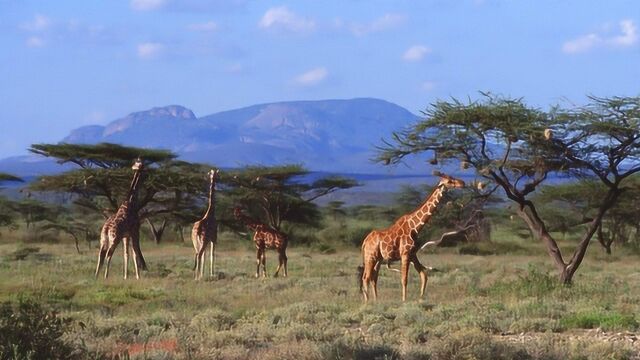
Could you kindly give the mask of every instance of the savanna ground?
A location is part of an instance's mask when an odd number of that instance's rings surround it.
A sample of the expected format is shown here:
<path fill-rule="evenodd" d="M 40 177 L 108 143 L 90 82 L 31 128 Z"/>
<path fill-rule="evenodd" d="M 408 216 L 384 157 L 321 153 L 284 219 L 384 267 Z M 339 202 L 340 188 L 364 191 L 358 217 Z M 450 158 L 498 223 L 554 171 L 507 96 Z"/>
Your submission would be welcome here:
<path fill-rule="evenodd" d="M 193 254 L 191 245 L 169 242 L 159 246 L 144 241 L 143 248 L 149 267 L 139 280 L 122 280 L 122 246 L 115 253 L 109 280 L 93 278 L 97 249 L 82 248 L 84 254 L 77 254 L 72 243 L 20 243 L 5 231 L 0 244 L 0 301 L 15 304 L 31 301 L 58 312 L 59 316 L 70 319 L 63 339 L 75 349 L 74 355 L 83 358 L 198 359 L 566 359 L 640 359 L 640 340 L 636 340 L 640 325 L 640 273 L 638 253 L 619 247 L 607 257 L 594 241 L 572 287 L 559 286 L 543 247 L 537 241 L 517 239 L 509 232 L 497 230 L 492 243 L 451 248 L 435 248 L 418 255 L 423 263 L 441 270 L 430 275 L 425 299 L 418 300 L 418 278 L 412 267 L 407 302 L 401 303 L 399 274 L 382 268 L 379 301 L 364 305 L 357 287 L 356 268 L 360 262 L 359 248 L 343 246 L 294 246 L 289 251 L 289 278 L 254 279 L 255 255 L 251 242 L 230 233 L 222 233 L 216 259 L 216 279 L 196 282 L 192 278 Z M 273 251 L 267 253 L 267 270 L 272 274 L 277 261 Z M 569 238 L 561 244 L 569 248 L 573 242 Z"/>

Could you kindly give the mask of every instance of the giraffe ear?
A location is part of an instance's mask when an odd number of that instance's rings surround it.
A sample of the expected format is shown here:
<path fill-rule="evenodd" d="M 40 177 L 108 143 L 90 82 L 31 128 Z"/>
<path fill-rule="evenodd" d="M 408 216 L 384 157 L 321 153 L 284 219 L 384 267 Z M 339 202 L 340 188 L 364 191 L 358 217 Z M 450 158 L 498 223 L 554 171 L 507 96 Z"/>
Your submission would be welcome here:
<path fill-rule="evenodd" d="M 433 176 L 443 177 L 444 174 L 437 170 L 433 170 L 432 175 L 433 173 Z"/>

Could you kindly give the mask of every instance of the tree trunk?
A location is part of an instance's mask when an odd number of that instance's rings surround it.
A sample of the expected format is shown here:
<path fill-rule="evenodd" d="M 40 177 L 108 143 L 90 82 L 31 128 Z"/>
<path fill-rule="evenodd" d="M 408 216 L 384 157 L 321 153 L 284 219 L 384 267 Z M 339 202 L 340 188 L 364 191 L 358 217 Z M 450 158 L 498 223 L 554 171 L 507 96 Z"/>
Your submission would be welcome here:
<path fill-rule="evenodd" d="M 70 233 L 73 238 L 75 243 L 75 247 L 77 251 L 78 254 L 82 254 L 79 247 L 79 240 L 77 236 L 73 233 L 72 232 Z"/>
<path fill-rule="evenodd" d="M 146 220 L 149 225 L 156 244 L 159 244 L 162 238 L 165 229 L 167 224 L 167 220 L 163 218 L 163 222 L 158 229 L 148 217 Z"/>
<path fill-rule="evenodd" d="M 566 269 L 566 265 L 564 261 L 560 250 L 554 238 L 549 233 L 544 223 L 538 214 L 533 204 L 529 203 L 527 204 L 522 204 L 518 210 L 518 214 L 525 222 L 528 226 L 534 237 L 539 239 L 545 244 L 548 253 L 554 262 L 562 280 L 563 279 L 563 275 Z"/>
<path fill-rule="evenodd" d="M 598 227 L 597 234 L 599 243 L 602 245 L 605 250 L 606 254 L 611 255 L 611 245 L 613 241 L 613 239 L 610 235 L 609 238 L 606 238 L 602 229 L 602 224 Z"/>
<path fill-rule="evenodd" d="M 184 227 L 182 226 L 177 226 L 177 228 L 176 228 L 179 235 L 182 243 L 186 242 L 185 241 L 184 233 L 183 231 Z"/>
<path fill-rule="evenodd" d="M 585 255 L 590 241 L 600 226 L 605 213 L 613 206 L 619 194 L 618 188 L 611 188 L 608 192 L 599 209 L 597 214 L 590 223 L 586 232 L 577 246 L 569 262 L 565 262 L 555 240 L 549 233 L 544 223 L 538 214 L 533 203 L 526 201 L 521 202 L 518 211 L 519 216 L 522 217 L 536 237 L 541 240 L 546 245 L 548 254 L 554 261 L 560 276 L 560 280 L 565 284 L 570 284 L 575 273 L 579 267 Z"/>

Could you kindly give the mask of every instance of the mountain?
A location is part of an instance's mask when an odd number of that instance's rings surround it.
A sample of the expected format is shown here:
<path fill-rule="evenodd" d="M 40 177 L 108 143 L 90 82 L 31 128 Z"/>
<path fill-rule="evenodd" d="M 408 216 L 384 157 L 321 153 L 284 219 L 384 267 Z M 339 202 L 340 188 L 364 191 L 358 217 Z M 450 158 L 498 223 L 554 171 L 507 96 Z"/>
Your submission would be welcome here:
<path fill-rule="evenodd" d="M 176 152 L 182 159 L 209 163 L 224 167 L 234 167 L 251 164 L 271 165 L 287 163 L 300 163 L 312 170 L 339 172 L 387 172 L 383 167 L 370 161 L 375 154 L 375 146 L 392 133 L 415 121 L 418 117 L 402 107 L 386 101 L 372 98 L 360 98 L 345 100 L 297 101 L 262 104 L 217 113 L 197 118 L 192 111 L 182 106 L 174 105 L 133 113 L 104 126 L 96 125 L 86 126 L 74 130 L 61 142 L 90 144 L 104 142 L 143 147 L 165 148 Z"/>

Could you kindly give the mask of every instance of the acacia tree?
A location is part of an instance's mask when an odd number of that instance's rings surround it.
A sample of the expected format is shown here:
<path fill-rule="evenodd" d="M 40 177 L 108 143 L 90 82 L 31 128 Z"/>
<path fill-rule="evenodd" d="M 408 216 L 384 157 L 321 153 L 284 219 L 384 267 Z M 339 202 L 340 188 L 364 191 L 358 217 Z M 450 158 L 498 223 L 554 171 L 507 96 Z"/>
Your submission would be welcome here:
<path fill-rule="evenodd" d="M 347 189 L 358 185 L 355 180 L 339 176 L 327 176 L 311 181 L 309 171 L 298 165 L 285 165 L 272 167 L 258 166 L 249 166 L 227 175 L 223 174 L 221 180 L 227 183 L 228 189 L 228 197 L 225 201 L 229 202 L 232 206 L 239 205 L 246 209 L 254 217 L 275 229 L 280 230 L 283 222 L 310 224 L 316 223 L 319 215 L 317 208 L 313 201 L 317 199 L 340 189 Z"/>
<path fill-rule="evenodd" d="M 105 217 L 117 211 L 121 200 L 126 193 L 131 181 L 131 165 L 136 158 L 141 157 L 148 166 L 145 175 L 145 179 L 138 198 L 138 209 L 141 219 L 147 221 L 156 242 L 160 241 L 167 222 L 177 213 L 193 205 L 195 198 L 203 192 L 205 177 L 201 175 L 206 173 L 204 166 L 175 160 L 176 155 L 168 151 L 121 146 L 114 144 L 103 143 L 96 145 L 58 144 L 35 144 L 29 149 L 34 153 L 58 159 L 59 163 L 74 163 L 78 168 L 57 175 L 43 176 L 29 186 L 32 190 L 71 193 L 74 197 L 74 204 L 89 211 L 100 213 Z M 162 225 L 156 226 L 153 219 L 159 219 Z"/>
<path fill-rule="evenodd" d="M 526 106 L 521 99 L 510 99 L 483 94 L 483 100 L 465 103 L 455 100 L 448 102 L 440 101 L 433 104 L 425 111 L 425 119 L 395 134 L 380 147 L 378 159 L 388 164 L 401 162 L 405 156 L 426 152 L 446 163 L 456 161 L 473 168 L 477 174 L 499 186 L 510 200 L 516 203 L 518 215 L 523 219 L 536 238 L 543 242 L 558 271 L 560 281 L 569 284 L 583 259 L 590 241 L 600 225 L 603 217 L 616 202 L 623 189 L 623 183 L 629 176 L 640 171 L 640 98 L 590 98 L 591 102 L 585 107 L 566 110 L 555 108 L 547 112 Z M 596 211 L 569 260 L 565 260 L 531 196 L 534 191 L 545 182 L 550 174 L 562 174 L 568 176 L 592 177 L 603 183 L 607 190 L 599 202 Z"/>
<path fill-rule="evenodd" d="M 0 226 L 9 226 L 13 224 L 14 218 L 14 212 L 12 209 L 12 202 L 3 196 L 0 196 Z M 14 182 L 22 182 L 24 181 L 20 178 L 10 174 L 0 172 L 0 185 L 5 182 L 11 181 Z M 2 188 L 0 186 L 0 191 Z"/>

